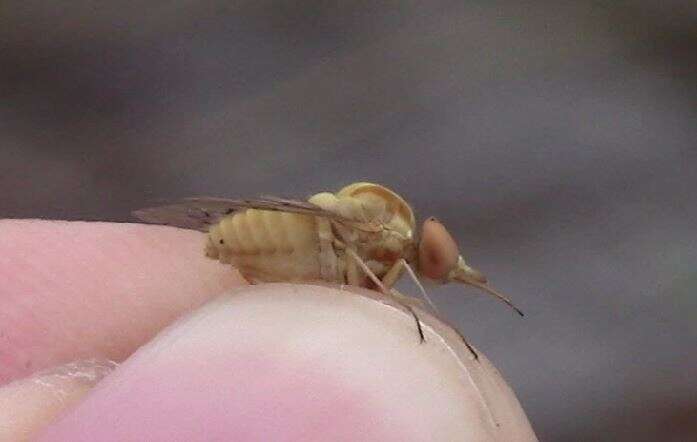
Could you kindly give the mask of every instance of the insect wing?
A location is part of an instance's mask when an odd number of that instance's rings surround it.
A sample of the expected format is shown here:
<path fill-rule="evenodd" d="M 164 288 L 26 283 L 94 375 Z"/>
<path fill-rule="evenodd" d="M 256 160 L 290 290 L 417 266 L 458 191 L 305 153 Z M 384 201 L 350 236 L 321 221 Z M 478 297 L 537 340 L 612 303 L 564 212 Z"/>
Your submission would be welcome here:
<path fill-rule="evenodd" d="M 147 223 L 161 224 L 207 232 L 209 226 L 216 223 L 225 216 L 237 211 L 249 209 L 268 210 L 302 214 L 327 218 L 347 224 L 358 224 L 355 220 L 349 219 L 308 202 L 274 197 L 266 196 L 256 199 L 235 200 L 222 198 L 202 197 L 188 198 L 179 203 L 156 207 L 142 209 L 132 212 L 135 217 Z"/>
<path fill-rule="evenodd" d="M 136 218 L 147 223 L 165 225 L 207 232 L 209 226 L 219 220 L 223 215 L 213 210 L 213 208 L 203 208 L 197 207 L 188 202 L 183 202 L 174 204 L 140 209 L 131 213 Z"/>

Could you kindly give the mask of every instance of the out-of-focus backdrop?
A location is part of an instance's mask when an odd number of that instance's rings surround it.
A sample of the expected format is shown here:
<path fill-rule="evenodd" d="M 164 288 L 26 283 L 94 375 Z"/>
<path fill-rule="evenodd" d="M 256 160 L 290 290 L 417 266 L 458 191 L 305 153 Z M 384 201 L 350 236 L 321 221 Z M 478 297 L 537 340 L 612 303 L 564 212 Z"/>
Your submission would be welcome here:
<path fill-rule="evenodd" d="M 343 1 L 49 1 L 3 2 L 0 13 L 0 216 L 127 221 L 131 209 L 190 195 L 249 196 L 264 194 L 301 197 L 363 179 L 384 183 L 407 197 L 421 216 L 438 215 L 455 233 L 467 257 L 528 314 L 523 320 L 485 296 L 452 286 L 431 293 L 443 310 L 500 369 L 515 390 L 541 441 L 697 440 L 697 4 L 690 0 L 401 2 Z"/>

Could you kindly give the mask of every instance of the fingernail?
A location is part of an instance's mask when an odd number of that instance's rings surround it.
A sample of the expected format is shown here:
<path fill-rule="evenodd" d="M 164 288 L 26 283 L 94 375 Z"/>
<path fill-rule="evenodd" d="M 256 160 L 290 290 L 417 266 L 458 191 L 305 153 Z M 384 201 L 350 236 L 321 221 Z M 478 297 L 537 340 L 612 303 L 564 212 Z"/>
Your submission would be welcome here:
<path fill-rule="evenodd" d="M 96 385 L 99 381 L 112 371 L 119 365 L 116 362 L 104 359 L 93 358 L 85 360 L 75 361 L 37 373 L 29 379 L 36 384 L 51 388 L 59 388 L 68 381 L 89 387 Z"/>
<path fill-rule="evenodd" d="M 89 359 L 69 363 L 44 371 L 35 374 L 28 378 L 17 380 L 0 388 L 0 441 L 8 440 L 17 441 L 30 440 L 34 434 L 56 418 L 62 411 L 76 403 L 90 391 L 97 383 L 114 369 L 117 364 L 111 361 L 100 359 Z"/>

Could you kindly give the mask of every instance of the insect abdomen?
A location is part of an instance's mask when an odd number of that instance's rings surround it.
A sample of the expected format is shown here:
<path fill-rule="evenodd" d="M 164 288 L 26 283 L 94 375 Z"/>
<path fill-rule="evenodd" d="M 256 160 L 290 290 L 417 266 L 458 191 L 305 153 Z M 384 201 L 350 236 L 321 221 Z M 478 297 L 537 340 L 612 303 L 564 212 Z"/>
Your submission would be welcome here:
<path fill-rule="evenodd" d="M 210 228 L 207 249 L 208 256 L 233 265 L 247 278 L 253 281 L 271 282 L 276 281 L 305 281 L 320 279 L 319 242 L 315 218 L 311 216 L 284 212 L 250 209 L 243 212 L 235 213 L 225 217 L 217 224 Z"/>

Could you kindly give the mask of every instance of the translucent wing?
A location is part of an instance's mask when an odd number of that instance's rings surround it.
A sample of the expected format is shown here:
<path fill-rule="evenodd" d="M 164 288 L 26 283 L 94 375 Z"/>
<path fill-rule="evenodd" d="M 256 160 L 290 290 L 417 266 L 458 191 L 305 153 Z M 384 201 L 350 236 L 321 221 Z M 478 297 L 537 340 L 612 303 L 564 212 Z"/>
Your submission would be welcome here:
<path fill-rule="evenodd" d="M 377 231 L 380 227 L 371 225 L 347 218 L 308 202 L 267 196 L 256 199 L 235 200 L 222 198 L 204 197 L 188 198 L 178 203 L 150 208 L 141 209 L 133 212 L 134 217 L 148 223 L 167 225 L 206 232 L 211 224 L 215 224 L 223 217 L 237 211 L 251 209 L 268 210 L 302 214 L 326 218 L 364 230 Z"/>

